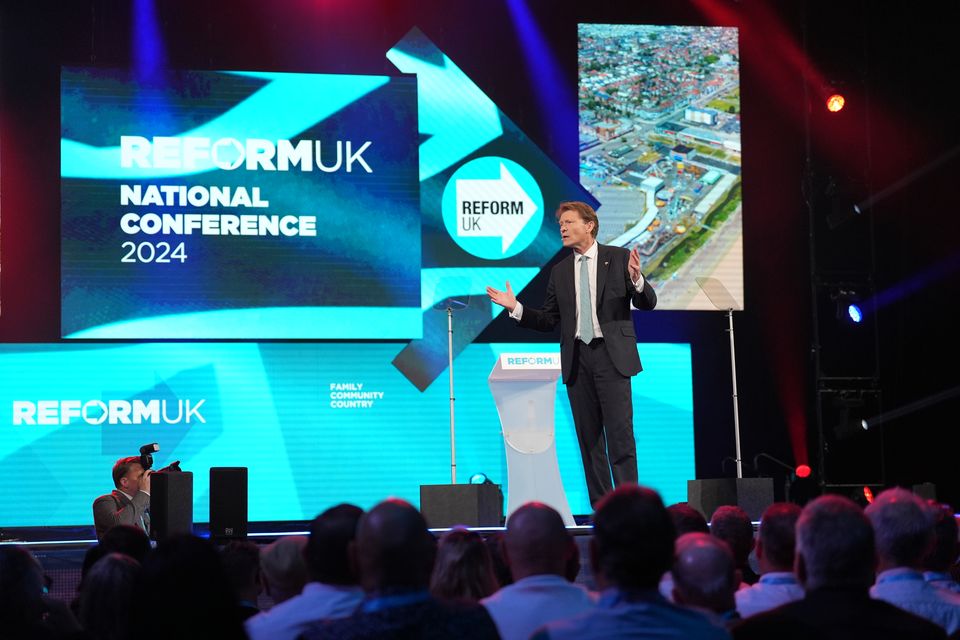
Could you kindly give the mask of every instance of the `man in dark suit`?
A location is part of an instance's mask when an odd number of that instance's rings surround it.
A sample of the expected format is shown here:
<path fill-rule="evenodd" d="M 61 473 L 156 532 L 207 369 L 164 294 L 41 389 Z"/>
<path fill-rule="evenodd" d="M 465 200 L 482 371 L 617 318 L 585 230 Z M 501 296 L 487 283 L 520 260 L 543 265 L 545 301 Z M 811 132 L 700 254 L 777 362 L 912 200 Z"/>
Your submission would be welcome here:
<path fill-rule="evenodd" d="M 544 303 L 540 309 L 524 307 L 518 302 L 508 282 L 504 292 L 487 287 L 489 299 L 508 310 L 521 326 L 549 332 L 559 323 L 561 336 L 561 362 L 562 378 L 567 390 L 582 456 L 589 497 L 593 506 L 615 486 L 638 481 L 630 378 L 642 370 L 630 308 L 631 302 L 637 309 L 650 310 L 656 306 L 656 293 L 641 273 L 639 251 L 601 245 L 596 240 L 599 223 L 596 212 L 584 202 L 564 202 L 559 205 L 557 215 L 563 245 L 574 250 L 552 269 Z"/>
<path fill-rule="evenodd" d="M 112 474 L 116 489 L 110 493 L 96 498 L 93 504 L 94 524 L 98 540 L 102 539 L 107 530 L 118 524 L 132 525 L 141 528 L 149 535 L 150 531 L 150 472 L 144 470 L 139 457 L 132 456 L 119 459 L 113 467 Z"/>

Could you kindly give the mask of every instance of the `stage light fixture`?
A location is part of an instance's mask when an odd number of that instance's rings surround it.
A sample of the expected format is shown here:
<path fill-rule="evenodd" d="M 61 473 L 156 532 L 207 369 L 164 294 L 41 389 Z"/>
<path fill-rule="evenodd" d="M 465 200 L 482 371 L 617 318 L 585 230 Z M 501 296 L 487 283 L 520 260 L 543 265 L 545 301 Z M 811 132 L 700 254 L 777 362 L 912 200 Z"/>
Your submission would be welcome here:
<path fill-rule="evenodd" d="M 857 437 L 866 432 L 868 428 L 867 423 L 868 414 L 873 408 L 865 396 L 863 391 L 849 390 L 840 392 L 833 401 L 837 412 L 837 420 L 833 428 L 835 437 L 840 440 Z"/>
<path fill-rule="evenodd" d="M 832 113 L 837 113 L 843 109 L 846 101 L 843 95 L 838 93 L 834 93 L 829 96 L 826 101 L 826 109 Z"/>
<path fill-rule="evenodd" d="M 811 475 L 811 470 L 810 466 L 805 464 L 801 464 L 796 467 L 794 472 L 797 477 L 802 479 L 807 478 Z"/>
<path fill-rule="evenodd" d="M 859 305 L 853 303 L 847 304 L 847 315 L 851 321 L 857 324 L 861 323 L 863 319 L 863 313 Z"/>
<path fill-rule="evenodd" d="M 844 287 L 840 287 L 831 292 L 831 299 L 836 303 L 836 319 L 858 325 L 864 321 L 865 314 L 860 304 L 861 300 L 859 294 L 856 290 Z"/>
<path fill-rule="evenodd" d="M 488 477 L 483 472 L 479 472 L 472 475 L 469 480 L 469 483 L 478 485 L 485 484 L 492 484 Z"/>
<path fill-rule="evenodd" d="M 822 193 L 824 200 L 827 226 L 832 231 L 854 218 L 859 218 L 864 212 L 862 197 L 862 188 L 858 188 L 850 178 L 834 175 L 827 175 Z"/>

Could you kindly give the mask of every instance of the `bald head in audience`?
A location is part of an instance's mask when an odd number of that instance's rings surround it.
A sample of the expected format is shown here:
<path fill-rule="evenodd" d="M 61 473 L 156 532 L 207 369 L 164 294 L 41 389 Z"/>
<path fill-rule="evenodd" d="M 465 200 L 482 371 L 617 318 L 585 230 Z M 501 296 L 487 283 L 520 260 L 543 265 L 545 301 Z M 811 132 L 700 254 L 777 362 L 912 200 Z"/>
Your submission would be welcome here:
<path fill-rule="evenodd" d="M 676 558 L 672 570 L 674 582 L 673 598 L 677 604 L 702 608 L 721 615 L 735 608 L 734 594 L 736 589 L 734 558 L 727 544 L 721 540 L 708 534 L 697 532 L 682 535 L 676 541 Z"/>
<path fill-rule="evenodd" d="M 544 503 L 532 502 L 519 507 L 508 519 L 504 542 L 504 548 L 508 565 L 515 581 L 534 575 L 552 574 L 569 578 L 574 566 L 579 569 L 579 555 L 575 542 L 567 532 L 562 519 L 558 512 Z"/>
<path fill-rule="evenodd" d="M 362 517 L 358 528 L 355 546 L 355 557 L 364 591 L 375 592 L 398 588 L 425 589 L 429 586 L 437 545 L 429 532 L 424 518 L 411 504 L 398 499 L 389 499 L 380 503 Z"/>

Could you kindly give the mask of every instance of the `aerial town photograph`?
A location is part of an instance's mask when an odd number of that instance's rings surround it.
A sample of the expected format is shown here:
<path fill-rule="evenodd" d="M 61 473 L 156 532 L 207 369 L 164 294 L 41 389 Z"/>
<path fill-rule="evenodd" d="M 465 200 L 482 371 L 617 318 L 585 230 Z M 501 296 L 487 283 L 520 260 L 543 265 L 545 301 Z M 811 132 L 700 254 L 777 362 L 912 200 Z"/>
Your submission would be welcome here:
<path fill-rule="evenodd" d="M 637 25 L 581 24 L 579 28 L 579 123 L 580 181 L 601 203 L 600 243 L 640 249 L 644 272 L 658 291 L 660 309 L 743 309 L 740 96 L 738 34 L 737 28 Z M 712 281 L 714 287 L 705 293 L 698 282 Z"/>

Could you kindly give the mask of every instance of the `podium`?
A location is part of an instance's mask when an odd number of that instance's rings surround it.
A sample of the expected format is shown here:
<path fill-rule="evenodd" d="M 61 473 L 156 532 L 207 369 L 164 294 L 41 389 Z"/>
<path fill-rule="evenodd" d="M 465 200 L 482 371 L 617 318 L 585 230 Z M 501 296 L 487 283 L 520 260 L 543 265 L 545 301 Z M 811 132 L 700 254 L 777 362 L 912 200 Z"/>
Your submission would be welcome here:
<path fill-rule="evenodd" d="M 526 502 L 538 501 L 553 507 L 561 516 L 565 524 L 572 527 L 575 523 L 562 484 L 556 450 L 554 416 L 557 380 L 560 374 L 560 353 L 505 353 L 499 357 L 487 381 L 495 401 L 502 428 L 506 453 L 508 480 L 507 517 Z"/>

